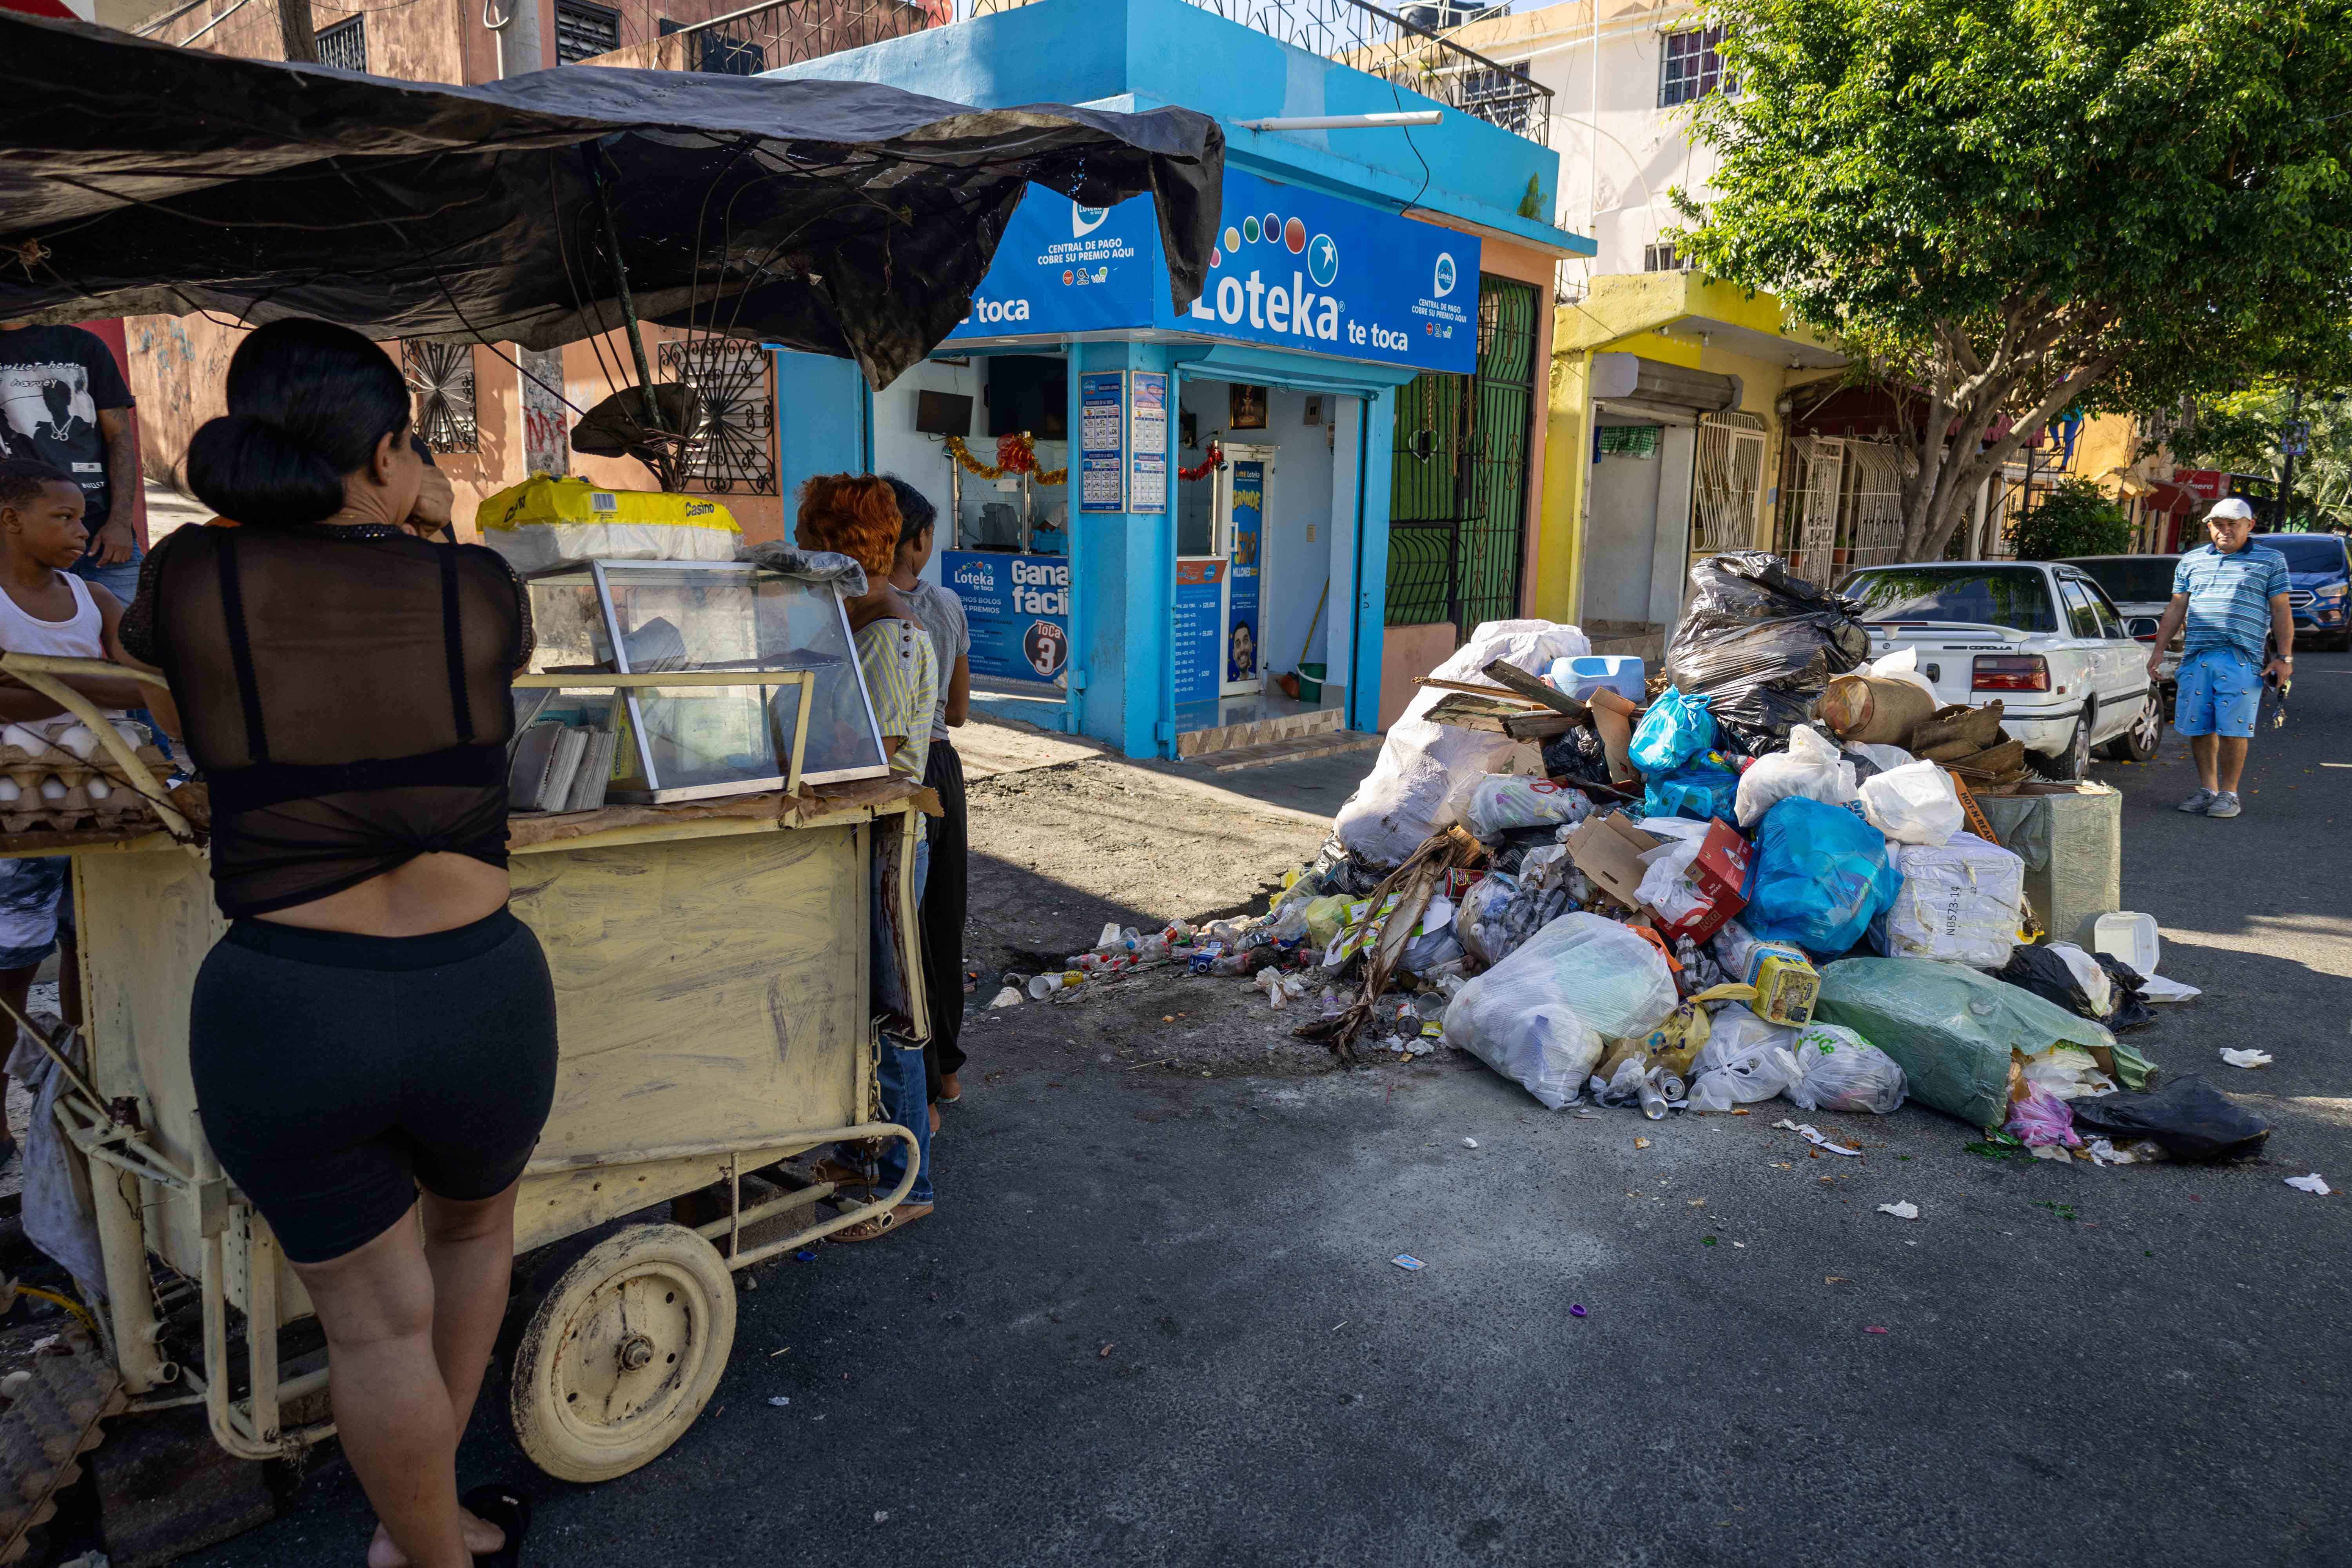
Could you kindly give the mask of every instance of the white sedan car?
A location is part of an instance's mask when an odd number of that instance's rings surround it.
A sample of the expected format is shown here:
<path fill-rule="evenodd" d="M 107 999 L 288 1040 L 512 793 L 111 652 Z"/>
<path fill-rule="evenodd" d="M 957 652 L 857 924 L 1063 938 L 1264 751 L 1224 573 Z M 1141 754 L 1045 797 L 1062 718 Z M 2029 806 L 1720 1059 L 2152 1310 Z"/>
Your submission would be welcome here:
<path fill-rule="evenodd" d="M 2090 575 L 2065 563 L 1988 562 L 1924 563 L 1865 568 L 1849 579 L 1842 591 L 1861 602 L 1874 658 L 1907 647 L 1915 649 L 1919 668 L 1945 702 L 1979 707 L 1997 698 L 2004 703 L 2003 728 L 2024 746 L 2042 773 L 2056 780 L 2084 777 L 2095 749 L 2113 758 L 2145 762 L 2156 752 L 2165 724 L 2161 695 L 2147 670 L 2147 646 L 2134 640 L 2111 600 Z"/>

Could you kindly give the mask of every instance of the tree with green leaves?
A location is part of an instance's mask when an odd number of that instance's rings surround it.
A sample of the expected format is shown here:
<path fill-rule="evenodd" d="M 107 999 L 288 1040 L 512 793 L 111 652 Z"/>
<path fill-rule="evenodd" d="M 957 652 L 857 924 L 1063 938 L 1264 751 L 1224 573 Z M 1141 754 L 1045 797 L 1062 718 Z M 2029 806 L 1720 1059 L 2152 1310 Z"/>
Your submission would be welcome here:
<path fill-rule="evenodd" d="M 1710 274 L 1779 296 L 1794 316 L 1842 342 L 1906 398 L 1912 464 L 1904 490 L 1906 559 L 1937 558 L 1979 489 L 2036 429 L 2065 411 L 2163 409 L 2206 387 L 2246 384 L 2269 370 L 2342 382 L 2352 306 L 2352 0 L 1717 0 L 1730 90 L 1700 100 L 1696 118 L 1722 160 L 1704 203 L 1681 194 L 1689 252 Z"/>
<path fill-rule="evenodd" d="M 2197 399 L 2192 418 L 2168 433 L 2168 444 L 2178 466 L 2272 477 L 2275 483 L 2287 478 L 2284 437 L 2291 427 L 2298 427 L 2303 439 L 2293 474 L 2293 494 L 2285 498 L 2284 519 L 2287 526 L 2340 530 L 2352 525 L 2352 386 L 2305 393 L 2298 399 L 2290 387 L 2268 381 L 2247 390 Z"/>
<path fill-rule="evenodd" d="M 2019 522 L 2016 540 L 2018 560 L 2037 561 L 2127 552 L 2133 531 L 2126 513 L 2088 479 L 2069 476 L 2041 499 Z"/>

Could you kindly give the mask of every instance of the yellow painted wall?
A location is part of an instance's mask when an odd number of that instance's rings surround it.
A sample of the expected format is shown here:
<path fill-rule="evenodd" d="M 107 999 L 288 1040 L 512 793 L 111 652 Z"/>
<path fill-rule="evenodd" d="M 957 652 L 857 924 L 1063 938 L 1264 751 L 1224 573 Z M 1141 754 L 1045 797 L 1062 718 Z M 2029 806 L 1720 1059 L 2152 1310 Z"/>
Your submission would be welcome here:
<path fill-rule="evenodd" d="M 1777 481 L 1782 427 L 1775 405 L 1792 374 L 1785 365 L 1703 342 L 1692 316 L 1780 335 L 1784 331 L 1778 301 L 1692 274 L 1672 272 L 1598 278 L 1588 299 L 1557 310 L 1547 422 L 1541 533 L 1532 598 L 1535 614 L 1557 621 L 1577 621 L 1581 616 L 1585 487 L 1591 473 L 1591 426 L 1587 391 L 1591 357 L 1595 353 L 1631 353 L 1654 361 L 1740 378 L 1742 411 L 1760 416 L 1765 425 L 1764 467 L 1752 539 L 1757 547 L 1769 547 L 1772 489 Z M 1794 372 L 1796 380 L 1816 378 L 1819 369 Z"/>

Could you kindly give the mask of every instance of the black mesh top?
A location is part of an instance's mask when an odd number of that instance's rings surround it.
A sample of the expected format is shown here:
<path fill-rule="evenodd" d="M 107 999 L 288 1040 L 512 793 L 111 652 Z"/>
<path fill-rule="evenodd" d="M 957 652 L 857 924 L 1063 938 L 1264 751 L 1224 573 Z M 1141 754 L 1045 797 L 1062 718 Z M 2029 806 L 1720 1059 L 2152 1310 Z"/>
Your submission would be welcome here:
<path fill-rule="evenodd" d="M 284 910 L 355 886 L 426 852 L 448 851 L 506 865 L 507 744 L 513 731 L 509 676 L 529 661 L 531 641 L 528 605 L 513 571 L 488 548 L 433 544 L 383 526 L 251 529 L 218 525 L 179 529 L 149 554 L 120 633 L 126 650 L 165 674 L 183 719 L 184 738 L 210 790 L 215 900 L 231 918 Z"/>

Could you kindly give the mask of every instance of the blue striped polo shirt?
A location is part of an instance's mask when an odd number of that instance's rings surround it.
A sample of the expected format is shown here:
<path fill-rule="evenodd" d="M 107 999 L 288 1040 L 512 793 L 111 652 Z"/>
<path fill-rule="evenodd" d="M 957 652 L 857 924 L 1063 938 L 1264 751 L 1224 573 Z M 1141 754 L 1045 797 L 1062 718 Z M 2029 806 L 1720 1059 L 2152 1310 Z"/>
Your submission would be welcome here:
<path fill-rule="evenodd" d="M 2232 647 L 2260 664 L 2272 625 L 2269 600 L 2289 591 L 2288 562 L 2281 552 L 2250 542 L 2245 549 L 2225 555 L 2209 544 L 2183 553 L 2176 568 L 2173 593 L 2189 596 L 2183 658 L 2210 648 Z"/>

